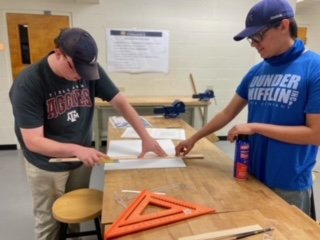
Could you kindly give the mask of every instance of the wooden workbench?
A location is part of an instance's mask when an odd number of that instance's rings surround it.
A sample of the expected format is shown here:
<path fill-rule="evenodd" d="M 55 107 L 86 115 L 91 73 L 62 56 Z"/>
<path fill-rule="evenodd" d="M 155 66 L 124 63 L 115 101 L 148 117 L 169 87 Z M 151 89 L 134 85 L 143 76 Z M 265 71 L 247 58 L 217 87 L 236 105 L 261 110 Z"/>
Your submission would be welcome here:
<path fill-rule="evenodd" d="M 195 108 L 201 108 L 203 114 L 201 117 L 201 125 L 203 126 L 207 123 L 208 113 L 208 108 L 212 101 L 199 101 L 199 99 L 195 99 L 190 97 L 182 96 L 164 96 L 162 97 L 126 97 L 129 103 L 141 114 L 141 112 L 148 109 L 149 111 L 148 115 L 152 114 L 155 107 L 167 106 L 171 106 L 174 101 L 177 100 L 184 102 L 187 111 L 190 110 L 191 114 L 191 118 L 189 123 L 194 126 Z M 104 111 L 109 111 L 113 109 L 111 105 L 107 102 L 99 98 L 95 98 L 95 109 L 94 132 L 95 146 L 98 150 L 102 140 L 105 136 L 103 135 L 102 116 Z"/>
<path fill-rule="evenodd" d="M 214 208 L 216 213 L 193 218 L 183 221 L 125 236 L 119 239 L 131 239 L 142 240 L 147 239 L 174 240 L 180 237 L 258 224 L 264 227 L 274 227 L 275 239 L 302 240 L 320 240 L 320 226 L 297 208 L 288 204 L 267 187 L 252 177 L 246 181 L 238 181 L 233 178 L 233 162 L 227 155 L 206 139 L 201 139 L 191 152 L 197 154 L 204 154 L 205 158 L 197 160 L 185 160 L 187 168 L 125 170 L 108 172 L 105 176 L 102 222 L 106 229 L 116 220 L 124 209 L 115 199 L 114 193 L 119 192 L 123 189 L 132 189 L 136 190 L 153 189 L 163 186 L 173 186 L 182 183 L 184 187 L 172 189 L 169 194 L 173 197 L 205 206 Z M 195 131 L 181 119 L 162 119 L 151 117 L 147 119 L 156 127 L 181 127 L 185 129 L 188 137 Z M 118 139 L 123 130 L 113 128 L 109 123 L 109 138 Z M 257 236 L 251 239 L 263 239 Z"/>

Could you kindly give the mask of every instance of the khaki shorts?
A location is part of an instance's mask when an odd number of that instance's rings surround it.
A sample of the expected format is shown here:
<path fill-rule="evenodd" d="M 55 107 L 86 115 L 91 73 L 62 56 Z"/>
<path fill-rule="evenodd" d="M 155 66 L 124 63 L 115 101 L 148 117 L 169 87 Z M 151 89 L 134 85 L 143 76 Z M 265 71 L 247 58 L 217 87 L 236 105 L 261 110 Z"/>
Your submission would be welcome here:
<path fill-rule="evenodd" d="M 53 218 L 51 210 L 53 204 L 55 200 L 66 192 L 81 188 L 88 188 L 89 186 L 90 177 L 92 168 L 88 167 L 82 166 L 74 170 L 63 172 L 52 172 L 43 170 L 36 167 L 25 160 L 25 163 L 27 178 L 30 185 L 33 198 L 33 210 L 35 218 L 35 235 L 37 240 L 57 240 L 60 228 L 60 224 Z"/>

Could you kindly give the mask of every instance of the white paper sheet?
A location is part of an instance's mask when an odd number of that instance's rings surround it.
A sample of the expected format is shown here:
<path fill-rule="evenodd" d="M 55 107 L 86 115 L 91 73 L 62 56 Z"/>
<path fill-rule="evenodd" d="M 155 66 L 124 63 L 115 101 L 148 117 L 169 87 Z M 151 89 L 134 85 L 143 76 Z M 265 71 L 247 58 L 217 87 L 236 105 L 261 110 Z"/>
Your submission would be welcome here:
<path fill-rule="evenodd" d="M 169 30 L 149 30 L 111 29 L 107 29 L 107 67 L 110 72 L 127 72 L 132 73 L 155 72 L 160 72 L 167 73 L 169 64 Z"/>
<path fill-rule="evenodd" d="M 181 128 L 169 128 L 171 129 L 165 128 L 146 128 L 146 129 L 151 136 L 155 139 L 165 139 L 180 140 L 184 140 L 186 139 L 185 130 Z M 140 138 L 139 136 L 133 128 L 126 128 L 124 132 L 121 137 L 124 138 Z"/>
<path fill-rule="evenodd" d="M 176 157 L 168 159 L 164 158 L 164 159 L 160 158 L 153 153 L 148 153 L 145 157 L 148 159 L 138 159 L 132 160 L 131 157 L 136 157 L 140 154 L 141 150 L 141 140 L 112 140 L 108 142 L 108 150 L 107 155 L 111 157 L 116 159 L 121 158 L 118 163 L 106 164 L 104 166 L 104 170 L 108 171 L 109 170 L 132 169 L 157 168 L 167 168 L 182 167 L 186 167 L 186 166 L 182 158 Z M 175 148 L 173 142 L 170 140 L 157 140 L 160 145 L 166 152 L 170 156 L 175 156 Z M 128 159 L 124 158 L 128 157 Z"/>
<path fill-rule="evenodd" d="M 125 117 L 119 116 L 113 116 L 109 119 L 111 119 L 111 124 L 112 122 L 113 127 L 118 128 L 130 128 L 130 127 L 132 128 L 130 124 L 123 118 Z M 145 127 L 150 127 L 152 126 L 149 121 L 148 121 L 143 117 L 140 116 L 140 117 L 143 122 Z"/>

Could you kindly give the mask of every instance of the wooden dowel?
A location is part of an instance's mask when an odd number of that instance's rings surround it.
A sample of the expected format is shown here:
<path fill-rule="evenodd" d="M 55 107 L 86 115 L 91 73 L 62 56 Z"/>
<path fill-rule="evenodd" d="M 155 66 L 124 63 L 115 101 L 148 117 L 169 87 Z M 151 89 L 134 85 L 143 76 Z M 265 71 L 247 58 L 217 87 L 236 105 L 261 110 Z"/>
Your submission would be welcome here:
<path fill-rule="evenodd" d="M 196 88 L 195 81 L 193 77 L 192 73 L 189 74 L 192 85 L 194 94 L 198 94 L 198 92 Z M 202 119 L 203 123 L 204 121 L 204 113 L 202 108 L 201 107 L 197 108 L 199 109 L 200 115 Z"/>
<path fill-rule="evenodd" d="M 106 158 L 102 158 L 101 161 L 103 163 L 114 163 L 119 161 L 120 160 L 139 160 L 158 159 L 173 159 L 179 157 L 179 156 L 173 156 L 159 157 L 160 156 L 152 157 L 153 158 L 149 157 L 139 158 L 136 156 L 116 156 L 118 157 Z M 75 162 L 82 161 L 78 158 L 74 157 L 69 157 L 71 158 L 52 158 L 48 161 L 53 163 L 64 162 Z M 202 159 L 205 157 L 201 154 L 189 154 L 185 156 L 181 156 L 180 157 L 184 159 Z"/>
<path fill-rule="evenodd" d="M 64 162 L 77 162 L 82 161 L 79 158 L 75 157 L 70 157 L 66 158 L 53 158 L 49 159 L 49 162 L 55 163 Z M 114 163 L 118 161 L 118 160 L 111 158 L 105 157 L 101 157 L 100 159 L 100 163 Z"/>

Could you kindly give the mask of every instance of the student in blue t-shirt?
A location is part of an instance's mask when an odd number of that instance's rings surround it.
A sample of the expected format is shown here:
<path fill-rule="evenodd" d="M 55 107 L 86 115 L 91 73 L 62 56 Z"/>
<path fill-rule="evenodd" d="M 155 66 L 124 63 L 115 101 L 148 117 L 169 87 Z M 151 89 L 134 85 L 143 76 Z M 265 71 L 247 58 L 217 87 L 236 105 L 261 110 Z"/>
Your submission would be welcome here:
<path fill-rule="evenodd" d="M 303 42 L 297 38 L 297 25 L 294 18 L 294 12 L 287 0 L 263 0 L 252 7 L 246 18 L 246 28 L 233 38 L 237 41 L 246 38 L 251 46 L 255 48 L 263 59 L 262 62 L 252 67 L 242 80 L 231 102 L 204 127 L 188 139 L 180 143 L 176 148 L 177 155 L 187 154 L 198 140 L 223 127 L 238 115 L 244 107 L 248 106 L 248 123 L 240 124 L 229 130 L 228 138 L 232 143 L 239 134 L 250 134 L 250 173 L 272 189 L 290 204 L 294 204 L 310 216 L 312 185 L 312 169 L 316 163 L 317 146 L 320 142 L 320 56 L 306 48 Z"/>

